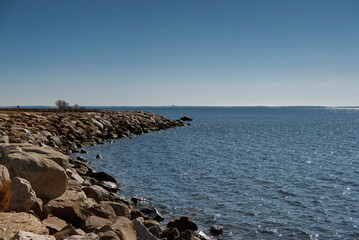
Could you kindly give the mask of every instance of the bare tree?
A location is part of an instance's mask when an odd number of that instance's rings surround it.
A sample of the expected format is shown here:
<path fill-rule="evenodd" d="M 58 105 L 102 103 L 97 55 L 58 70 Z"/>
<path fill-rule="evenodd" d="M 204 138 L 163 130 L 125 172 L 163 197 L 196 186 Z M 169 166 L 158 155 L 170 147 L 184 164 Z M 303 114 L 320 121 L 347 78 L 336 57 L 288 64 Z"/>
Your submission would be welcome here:
<path fill-rule="evenodd" d="M 64 100 L 58 100 L 54 102 L 56 103 L 55 104 L 59 109 L 64 110 L 68 108 L 69 107 L 69 103 Z"/>

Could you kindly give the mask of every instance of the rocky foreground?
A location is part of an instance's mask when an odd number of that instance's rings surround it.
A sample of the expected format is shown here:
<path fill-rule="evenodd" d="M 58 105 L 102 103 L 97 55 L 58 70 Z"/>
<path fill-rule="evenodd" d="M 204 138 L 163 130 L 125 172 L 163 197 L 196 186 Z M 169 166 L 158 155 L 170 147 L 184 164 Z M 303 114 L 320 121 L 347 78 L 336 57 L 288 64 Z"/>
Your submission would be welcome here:
<path fill-rule="evenodd" d="M 105 240 L 116 239 L 126 240 L 187 239 L 210 239 L 202 232 L 195 233 L 197 226 L 188 216 L 176 218 L 169 222 L 166 229 L 160 222 L 164 220 L 160 213 L 154 208 L 143 208 L 135 211 L 134 206 L 143 200 L 138 198 L 129 200 L 116 194 L 118 190 L 116 179 L 103 172 L 95 172 L 87 163 L 87 159 L 80 157 L 71 160 L 69 155 L 83 146 L 97 144 L 113 139 L 175 127 L 183 126 L 182 122 L 174 121 L 148 112 L 89 112 L 51 113 L 47 112 L 35 113 L 15 112 L 11 113 L 0 113 L 0 238 L 7 239 L 97 239 Z"/>

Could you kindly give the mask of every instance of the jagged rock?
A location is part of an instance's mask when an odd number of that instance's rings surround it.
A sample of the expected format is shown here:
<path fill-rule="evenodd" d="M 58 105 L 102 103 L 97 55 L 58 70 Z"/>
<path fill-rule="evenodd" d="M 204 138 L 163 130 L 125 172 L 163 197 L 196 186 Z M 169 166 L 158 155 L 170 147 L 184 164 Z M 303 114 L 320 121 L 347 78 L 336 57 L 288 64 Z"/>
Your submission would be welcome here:
<path fill-rule="evenodd" d="M 164 227 L 158 222 L 154 220 L 145 220 L 143 223 L 145 226 L 149 231 L 151 233 L 158 238 L 160 238 L 162 233 L 163 233 L 164 229 Z"/>
<path fill-rule="evenodd" d="M 160 212 L 155 208 L 144 208 L 140 210 L 142 212 L 149 216 L 152 219 L 160 222 L 163 221 L 164 221 L 164 219 Z"/>
<path fill-rule="evenodd" d="M 17 212 L 29 212 L 31 208 L 34 204 L 36 201 L 36 195 L 29 182 L 25 179 L 17 177 L 16 177 L 11 180 L 11 187 L 12 195 L 9 206 L 6 210 L 8 212 L 14 211 Z"/>
<path fill-rule="evenodd" d="M 69 237 L 63 240 L 99 240 L 99 238 L 96 234 L 92 233 L 87 233 L 89 234 L 81 235 L 74 235 Z"/>
<path fill-rule="evenodd" d="M 3 154 L 0 159 L 0 163 L 5 166 L 6 166 L 9 171 L 11 178 L 18 177 L 24 178 L 29 181 L 33 189 L 38 197 L 46 199 L 53 199 L 60 196 L 65 192 L 66 188 L 67 180 L 67 176 L 65 170 L 59 165 L 55 162 L 48 158 L 44 154 L 40 154 L 35 152 L 26 152 L 21 147 L 21 151 L 15 151 L 13 147 L 10 146 L 8 150 L 5 145 Z"/>
<path fill-rule="evenodd" d="M 98 159 L 102 158 L 103 157 L 99 154 L 97 154 L 96 157 Z"/>
<path fill-rule="evenodd" d="M 87 154 L 87 151 L 83 149 L 82 150 L 81 148 L 80 153 L 85 154 Z"/>
<path fill-rule="evenodd" d="M 112 219 L 116 217 L 116 214 L 114 210 L 111 205 L 110 205 L 106 203 L 101 202 L 101 203 L 95 205 L 89 208 L 86 209 L 96 216 L 103 218 Z"/>
<path fill-rule="evenodd" d="M 55 240 L 61 240 L 66 239 L 74 235 L 81 235 L 86 234 L 80 229 L 76 229 L 70 224 L 69 224 L 66 226 L 58 232 L 52 235 L 57 239 Z"/>
<path fill-rule="evenodd" d="M 102 131 L 104 127 L 102 126 L 104 125 L 95 119 L 93 117 L 91 120 L 93 124 L 97 127 L 98 127 L 99 130 Z"/>
<path fill-rule="evenodd" d="M 169 228 L 165 230 L 164 230 L 161 236 L 161 238 L 166 238 L 168 240 L 174 240 L 178 237 L 180 236 L 179 232 L 177 228 Z"/>
<path fill-rule="evenodd" d="M 19 231 L 11 238 L 8 240 L 55 240 L 57 239 L 53 236 L 47 235 L 42 235 L 31 233 L 32 232 Z"/>
<path fill-rule="evenodd" d="M 130 212 L 130 208 L 126 205 L 123 203 L 115 202 L 105 201 L 100 202 L 103 204 L 107 204 L 112 207 L 112 208 L 114 211 L 116 216 L 122 216 L 128 218 L 132 217 L 131 216 Z"/>
<path fill-rule="evenodd" d="M 223 234 L 223 226 L 217 225 L 213 225 L 210 229 L 211 233 L 213 233 L 215 235 L 219 235 Z"/>
<path fill-rule="evenodd" d="M 114 219 L 102 218 L 103 217 L 93 216 L 88 217 L 85 222 L 84 221 L 80 227 L 83 230 L 88 233 L 89 232 L 93 232 L 95 229 L 100 228 L 106 225 L 111 225 L 114 221 Z"/>
<path fill-rule="evenodd" d="M 55 216 L 66 221 L 68 223 L 70 223 L 77 228 L 91 216 L 94 214 L 92 213 L 87 210 L 88 206 L 87 204 L 83 202 L 79 202 L 68 200 L 63 199 L 63 200 L 59 199 L 59 200 L 55 199 L 50 201 L 46 204 L 43 206 L 44 210 L 44 214 L 46 217 L 51 216 Z"/>
<path fill-rule="evenodd" d="M 9 182 L 10 180 L 10 176 L 8 170 L 5 166 L 1 165 L 0 166 L 0 187 L 2 184 L 2 182 L 7 181 Z"/>
<path fill-rule="evenodd" d="M 148 231 L 148 230 L 138 219 L 134 219 L 133 221 L 134 227 L 137 233 L 137 239 L 140 240 L 158 240 L 158 238 L 156 237 Z"/>
<path fill-rule="evenodd" d="M 196 236 L 201 240 L 211 240 L 211 238 L 202 231 L 200 231 L 196 233 Z"/>
<path fill-rule="evenodd" d="M 83 192 L 85 193 L 87 197 L 92 198 L 97 202 L 105 201 L 109 201 L 113 198 L 111 198 L 111 194 L 108 191 L 101 187 L 97 185 L 93 185 L 91 186 L 87 186 L 82 188 Z"/>
<path fill-rule="evenodd" d="M 81 185 L 84 181 L 84 180 L 76 171 L 76 170 L 67 169 L 66 172 L 69 177 L 74 180 L 80 183 Z"/>
<path fill-rule="evenodd" d="M 8 239 L 14 236 L 17 232 L 21 230 L 22 231 L 29 232 L 42 235 L 47 235 L 49 232 L 47 228 L 34 216 L 28 213 L 24 213 L 22 212 L 18 213 L 14 212 L 10 213 L 6 213 L 2 212 L 1 214 L 0 212 L 0 236 L 5 237 L 3 238 Z"/>
<path fill-rule="evenodd" d="M 32 213 L 36 216 L 41 220 L 44 219 L 43 205 L 43 201 L 39 198 L 37 198 L 36 197 L 35 202 L 31 208 L 30 211 Z"/>
<path fill-rule="evenodd" d="M 186 230 L 196 231 L 198 228 L 196 223 L 191 219 L 187 216 L 182 216 L 178 218 L 176 218 L 170 221 L 167 225 L 168 228 L 173 228 L 173 227 L 178 229 L 180 231 L 178 232 L 183 232 Z"/>
<path fill-rule="evenodd" d="M 134 219 L 142 217 L 142 218 L 146 220 L 150 220 L 150 218 L 146 215 L 140 211 L 138 210 L 132 210 L 130 213 L 131 216 L 130 217 L 131 220 L 135 220 Z"/>
<path fill-rule="evenodd" d="M 94 233 L 97 234 L 100 239 L 101 240 L 120 240 L 120 239 L 114 231 L 109 225 L 106 225 L 99 229 L 96 229 Z"/>
<path fill-rule="evenodd" d="M 127 218 L 123 217 L 117 217 L 116 221 L 110 225 L 111 227 L 120 239 L 127 240 L 137 240 L 136 232 L 135 231 L 133 227 L 133 223 Z"/>
<path fill-rule="evenodd" d="M 59 232 L 67 226 L 67 223 L 63 220 L 56 217 L 50 217 L 48 218 L 43 220 L 42 222 L 44 226 L 48 229 L 49 229 L 51 235 L 52 234 Z"/>

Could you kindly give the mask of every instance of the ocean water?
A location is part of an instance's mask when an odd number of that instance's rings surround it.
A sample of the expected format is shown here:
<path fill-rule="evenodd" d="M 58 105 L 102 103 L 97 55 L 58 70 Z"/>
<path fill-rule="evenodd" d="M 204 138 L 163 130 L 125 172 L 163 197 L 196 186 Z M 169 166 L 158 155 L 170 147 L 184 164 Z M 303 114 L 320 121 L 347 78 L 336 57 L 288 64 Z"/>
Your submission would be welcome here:
<path fill-rule="evenodd" d="M 191 126 L 150 133 L 87 148 L 87 158 L 92 161 L 95 170 L 108 172 L 119 180 L 122 190 L 119 194 L 129 197 L 136 195 L 149 199 L 151 205 L 156 207 L 168 219 L 182 215 L 188 215 L 198 224 L 200 229 L 209 234 L 208 229 L 215 224 L 224 226 L 224 235 L 218 239 L 359 239 L 359 109 L 351 108 L 255 108 L 191 108 L 163 107 L 159 108 L 111 108 L 117 110 L 145 110 L 175 119 L 186 115 L 195 119 Z M 104 159 L 94 159 L 97 153 L 102 155 Z"/>

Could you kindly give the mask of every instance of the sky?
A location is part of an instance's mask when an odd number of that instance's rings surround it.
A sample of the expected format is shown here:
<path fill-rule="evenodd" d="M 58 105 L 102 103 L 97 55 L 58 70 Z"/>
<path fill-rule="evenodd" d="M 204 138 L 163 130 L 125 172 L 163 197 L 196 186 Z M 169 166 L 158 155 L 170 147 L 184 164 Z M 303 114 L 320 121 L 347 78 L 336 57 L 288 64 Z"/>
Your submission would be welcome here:
<path fill-rule="evenodd" d="M 355 0 L 222 0 L 136 0 L 132 1 L 110 0 L 103 1 L 97 0 L 0 0 L 0 106 L 53 105 L 56 100 L 63 99 L 70 103 L 82 106 L 305 106 L 359 106 L 359 1 Z"/>

